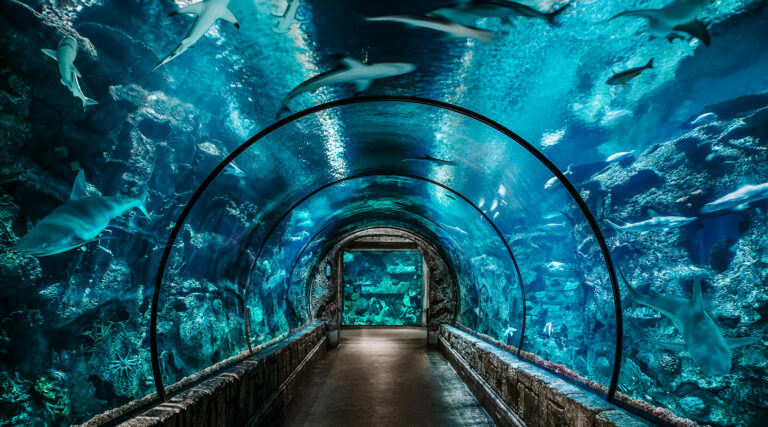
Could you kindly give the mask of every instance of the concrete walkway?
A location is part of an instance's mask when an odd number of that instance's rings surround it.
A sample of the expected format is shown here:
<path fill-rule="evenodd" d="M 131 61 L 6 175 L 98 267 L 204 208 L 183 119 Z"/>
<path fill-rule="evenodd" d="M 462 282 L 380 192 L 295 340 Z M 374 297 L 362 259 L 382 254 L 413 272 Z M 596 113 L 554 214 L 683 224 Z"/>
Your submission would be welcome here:
<path fill-rule="evenodd" d="M 370 329 L 342 329 L 340 347 L 330 351 L 314 365 L 286 411 L 283 426 L 442 426 L 493 425 L 492 421 L 442 355 L 426 348 L 426 330 L 422 328 L 374 328 Z"/>

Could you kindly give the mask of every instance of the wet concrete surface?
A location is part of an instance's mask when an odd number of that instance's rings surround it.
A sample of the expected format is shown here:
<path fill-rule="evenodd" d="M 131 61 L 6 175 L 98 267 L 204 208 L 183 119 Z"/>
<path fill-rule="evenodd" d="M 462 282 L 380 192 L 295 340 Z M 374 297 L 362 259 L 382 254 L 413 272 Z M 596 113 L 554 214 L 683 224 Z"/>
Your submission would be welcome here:
<path fill-rule="evenodd" d="M 328 351 L 325 356 L 314 365 L 285 412 L 281 425 L 292 426 L 458 426 L 494 425 L 489 416 L 476 400 L 444 357 L 438 351 L 427 349 L 426 342 L 427 333 L 425 328 L 373 328 L 369 329 L 342 329 L 341 334 L 341 345 L 336 349 Z"/>

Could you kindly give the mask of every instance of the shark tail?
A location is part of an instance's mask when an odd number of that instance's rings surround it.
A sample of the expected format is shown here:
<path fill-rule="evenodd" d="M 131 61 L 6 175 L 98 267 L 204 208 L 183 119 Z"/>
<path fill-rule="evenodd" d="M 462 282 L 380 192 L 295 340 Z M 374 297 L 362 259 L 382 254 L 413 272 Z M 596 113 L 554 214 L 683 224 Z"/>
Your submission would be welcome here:
<path fill-rule="evenodd" d="M 559 9 L 547 14 L 547 19 L 550 24 L 555 24 L 554 20 L 564 11 L 568 8 L 570 7 L 570 2 Z"/>
<path fill-rule="evenodd" d="M 648 69 L 653 68 L 653 62 L 655 58 L 651 58 L 645 66 L 644 68 Z"/>
<path fill-rule="evenodd" d="M 276 114 L 276 120 L 278 120 L 282 117 L 286 115 L 291 113 L 291 111 L 288 106 L 284 103 L 282 103 L 280 108 Z"/>
<path fill-rule="evenodd" d="M 146 206 L 148 194 L 148 187 L 145 187 L 137 198 L 136 206 L 149 220 L 151 217 L 148 211 Z"/>
<path fill-rule="evenodd" d="M 615 223 L 611 221 L 606 219 L 605 222 L 612 228 L 617 231 L 622 231 L 622 227 Z"/>
<path fill-rule="evenodd" d="M 85 112 L 86 108 L 86 107 L 96 105 L 98 104 L 98 101 L 95 100 L 90 98 L 84 97 L 82 101 L 83 103 L 83 108 Z"/>
<path fill-rule="evenodd" d="M 622 280 L 626 286 L 633 298 L 633 300 L 637 301 L 641 297 L 639 293 L 631 286 L 628 280 L 627 280 L 620 267 L 617 266 L 617 269 Z"/>

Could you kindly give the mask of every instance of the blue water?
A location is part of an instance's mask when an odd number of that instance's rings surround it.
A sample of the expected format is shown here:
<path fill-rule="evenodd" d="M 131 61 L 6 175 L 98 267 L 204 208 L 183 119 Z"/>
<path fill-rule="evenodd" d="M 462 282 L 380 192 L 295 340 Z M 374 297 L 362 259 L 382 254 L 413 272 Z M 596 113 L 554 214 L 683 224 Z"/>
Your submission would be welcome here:
<path fill-rule="evenodd" d="M 405 252 L 401 251 L 383 252 L 364 251 L 360 252 L 344 252 L 343 302 L 342 325 L 401 325 L 420 326 L 422 321 L 423 291 L 422 264 L 419 252 Z"/>
<path fill-rule="evenodd" d="M 416 71 L 374 81 L 364 95 L 409 95 L 444 101 L 480 113 L 511 129 L 551 159 L 574 185 L 601 227 L 614 261 L 640 295 L 660 294 L 690 300 L 697 280 L 701 283 L 704 311 L 714 324 L 673 325 L 656 309 L 640 304 L 620 280 L 623 342 L 617 399 L 640 409 L 717 425 L 758 425 L 768 413 L 766 318 L 768 314 L 768 202 L 758 196 L 747 205 L 702 213 L 703 206 L 747 186 L 768 183 L 768 6 L 761 0 L 707 2 L 697 16 L 708 28 L 712 43 L 652 36 L 642 18 L 610 18 L 622 11 L 664 7 L 668 0 L 574 1 L 556 20 L 483 18 L 473 23 L 496 34 L 490 43 L 394 23 L 366 22 L 363 17 L 424 13 L 444 4 L 438 1 L 306 1 L 297 12 L 305 22 L 283 33 L 273 31 L 286 2 L 233 0 L 229 6 L 241 28 L 220 20 L 191 48 L 152 73 L 151 69 L 183 39 L 195 20 L 188 16 L 165 17 L 177 7 L 172 1 L 71 1 L 7 0 L 0 15 L 0 214 L 3 226 L 0 277 L 0 425 L 60 425 L 83 422 L 94 415 L 154 392 L 149 343 L 150 309 L 158 267 L 170 233 L 194 191 L 227 155 L 274 121 L 285 95 L 306 79 L 338 66 L 339 57 L 414 64 Z M 165 386 L 254 346 L 276 339 L 313 319 L 306 291 L 317 262 L 343 234 L 370 225 L 398 226 L 418 232 L 443 249 L 458 281 L 458 324 L 517 348 L 542 359 L 569 368 L 569 376 L 604 394 L 613 376 L 617 328 L 614 294 L 598 243 L 573 199 L 542 163 L 502 133 L 459 113 L 420 104 L 384 101 L 334 107 L 294 120 L 251 145 L 213 180 L 189 213 L 172 248 L 159 295 L 157 341 L 162 380 Z M 84 169 L 88 196 L 148 193 L 149 220 L 133 207 L 111 220 L 98 239 L 50 256 L 28 256 L 18 251 L 17 240 L 68 200 L 77 172 Z M 706 371 L 686 346 L 701 341 L 681 334 L 681 327 L 705 332 L 707 344 L 740 337 L 743 345 L 730 351 L 731 366 L 727 373 Z M 62 82 L 56 62 L 39 49 L 55 49 L 64 35 L 76 39 L 80 90 L 99 104 L 85 108 Z M 354 85 L 341 83 L 298 95 L 287 103 L 292 112 L 356 94 Z M 670 215 L 693 219 L 684 225 L 637 233 L 614 230 L 606 220 L 622 225 Z M 616 73 L 646 64 L 652 57 L 654 66 L 623 85 L 605 84 Z M 542 12 L 560 8 L 566 1 L 540 0 L 526 3 Z M 605 160 L 620 151 L 633 153 L 614 162 Z"/>

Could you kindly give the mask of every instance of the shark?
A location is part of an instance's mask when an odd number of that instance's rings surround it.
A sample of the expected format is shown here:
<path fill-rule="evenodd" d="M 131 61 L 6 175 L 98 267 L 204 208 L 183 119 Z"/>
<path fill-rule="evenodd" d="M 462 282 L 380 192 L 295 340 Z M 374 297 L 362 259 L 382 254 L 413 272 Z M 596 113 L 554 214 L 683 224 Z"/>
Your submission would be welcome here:
<path fill-rule="evenodd" d="M 638 292 L 633 288 L 619 269 L 621 277 L 635 302 L 655 310 L 670 319 L 681 334 L 685 344 L 663 343 L 665 347 L 675 350 L 687 350 L 691 357 L 704 372 L 710 375 L 724 375 L 730 372 L 732 365 L 731 349 L 737 347 L 751 344 L 757 341 L 755 337 L 725 338 L 715 323 L 705 310 L 701 287 L 699 278 L 694 280 L 691 299 L 686 299 L 681 297 L 657 294 L 645 295 Z"/>
<path fill-rule="evenodd" d="M 191 4 L 181 8 L 169 14 L 168 17 L 183 14 L 189 14 L 196 15 L 196 19 L 193 25 L 185 37 L 173 51 L 161 60 L 157 64 L 152 71 L 153 72 L 163 65 L 180 55 L 188 49 L 194 47 L 200 38 L 220 19 L 230 22 L 239 29 L 239 22 L 232 12 L 228 8 L 229 0 L 207 0 Z"/>
<path fill-rule="evenodd" d="M 647 220 L 635 223 L 626 223 L 625 225 L 621 226 L 614 223 L 609 220 L 605 221 L 614 229 L 623 232 L 638 233 L 680 227 L 696 220 L 696 217 L 666 216 L 657 216 Z"/>
<path fill-rule="evenodd" d="M 295 0 L 291 1 L 289 0 L 285 12 L 281 15 L 275 15 L 278 19 L 276 24 L 272 29 L 273 33 L 283 34 L 289 32 L 293 26 L 308 22 L 308 20 L 298 18 L 297 14 L 300 6 L 304 4 L 302 0 Z"/>
<path fill-rule="evenodd" d="M 640 17 L 648 20 L 650 33 L 654 37 L 666 37 L 670 42 L 676 38 L 681 38 L 680 33 L 687 33 L 692 37 L 698 39 L 708 47 L 710 43 L 710 37 L 706 25 L 696 19 L 706 6 L 709 0 L 674 0 L 660 9 L 645 9 L 625 11 L 613 16 L 611 20 L 621 17 Z"/>
<path fill-rule="evenodd" d="M 367 21 L 374 22 L 397 22 L 416 27 L 426 28 L 446 33 L 454 37 L 464 37 L 476 39 L 487 42 L 493 39 L 493 32 L 472 26 L 461 24 L 452 20 L 437 16 L 401 15 L 388 15 L 390 16 L 370 17 L 366 18 Z"/>
<path fill-rule="evenodd" d="M 340 60 L 340 66 L 334 69 L 312 77 L 298 85 L 286 95 L 281 103 L 281 107 L 277 114 L 278 119 L 284 113 L 290 111 L 287 105 L 289 101 L 304 93 L 313 92 L 324 86 L 345 83 L 354 83 L 357 93 L 367 90 L 375 79 L 392 77 L 412 72 L 417 68 L 414 64 L 408 63 L 385 62 L 365 64 L 354 58 L 346 57 Z"/>
<path fill-rule="evenodd" d="M 16 242 L 16 249 L 24 255 L 37 257 L 53 255 L 67 251 L 97 240 L 100 233 L 107 228 L 111 220 L 121 215 L 132 208 L 137 208 L 149 219 L 149 214 L 146 208 L 147 188 L 139 196 L 94 196 L 88 194 L 84 171 L 80 170 L 76 178 L 68 201 L 43 218 L 25 235 Z"/>
<path fill-rule="evenodd" d="M 611 155 L 605 160 L 607 163 L 623 161 L 624 160 L 630 158 L 634 155 L 634 150 L 626 152 L 618 152 Z"/>
<path fill-rule="evenodd" d="M 85 96 L 82 91 L 79 84 L 78 78 L 83 76 L 75 66 L 74 61 L 78 52 L 78 45 L 76 40 L 69 36 L 65 36 L 59 43 L 56 50 L 46 49 L 40 49 L 44 54 L 57 61 L 58 67 L 61 77 L 61 83 L 71 91 L 74 96 L 82 101 L 83 109 L 85 111 L 86 107 L 98 104 L 98 102 Z"/>
<path fill-rule="evenodd" d="M 523 17 L 544 20 L 550 24 L 554 24 L 554 20 L 564 11 L 570 6 L 567 4 L 562 7 L 551 12 L 542 12 L 531 7 L 523 4 L 511 1 L 485 0 L 471 0 L 452 4 L 435 9 L 427 13 L 427 16 L 440 17 L 464 25 L 472 25 L 476 20 L 486 18 L 506 18 Z"/>
<path fill-rule="evenodd" d="M 606 82 L 607 84 L 612 85 L 627 84 L 631 80 L 637 77 L 641 74 L 648 69 L 653 68 L 653 64 L 654 58 L 651 58 L 646 65 L 629 69 L 618 73 L 610 77 Z"/>
<path fill-rule="evenodd" d="M 733 192 L 711 202 L 706 204 L 701 208 L 700 212 L 704 214 L 727 210 L 732 210 L 737 211 L 749 208 L 749 204 L 768 198 L 768 182 L 757 185 L 746 185 Z"/>

